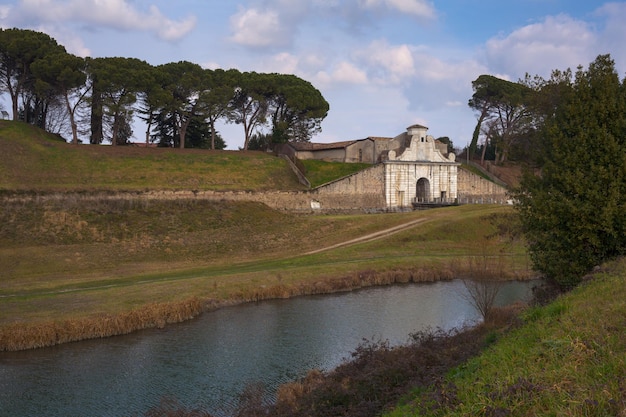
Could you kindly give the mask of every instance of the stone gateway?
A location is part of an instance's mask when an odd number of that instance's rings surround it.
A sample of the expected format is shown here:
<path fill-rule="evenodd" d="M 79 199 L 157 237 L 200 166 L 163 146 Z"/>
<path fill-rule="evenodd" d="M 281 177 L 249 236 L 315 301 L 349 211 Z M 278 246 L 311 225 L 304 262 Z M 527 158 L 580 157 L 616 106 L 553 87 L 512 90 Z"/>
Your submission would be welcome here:
<path fill-rule="evenodd" d="M 443 205 L 457 203 L 457 175 L 459 164 L 455 160 L 455 153 L 444 154 L 433 137 L 426 134 L 427 128 L 420 125 L 414 125 L 407 128 L 406 146 L 395 150 L 389 150 L 383 158 L 385 185 L 385 195 L 386 207 L 390 209 L 433 204 Z"/>
<path fill-rule="evenodd" d="M 372 162 L 372 167 L 313 189 L 307 193 L 311 196 L 309 208 L 314 211 L 356 210 L 367 211 L 398 211 L 455 204 L 482 203 L 504 204 L 508 202 L 506 187 L 488 180 L 462 167 L 454 153 L 448 152 L 447 145 L 427 134 L 428 127 L 416 124 L 407 128 L 406 132 L 392 138 L 374 137 L 359 140 L 326 144 L 316 143 L 295 143 L 284 146 L 280 152 L 291 158 L 310 159 L 345 162 Z"/>

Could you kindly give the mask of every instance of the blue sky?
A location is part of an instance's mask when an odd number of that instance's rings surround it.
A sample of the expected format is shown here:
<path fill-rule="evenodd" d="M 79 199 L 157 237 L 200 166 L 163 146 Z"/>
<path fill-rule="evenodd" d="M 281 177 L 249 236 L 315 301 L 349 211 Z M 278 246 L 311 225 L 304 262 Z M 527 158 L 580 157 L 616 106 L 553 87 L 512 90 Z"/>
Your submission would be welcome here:
<path fill-rule="evenodd" d="M 72 53 L 83 56 L 122 56 L 139 58 L 155 64 L 184 60 L 195 62 L 207 68 L 236 68 L 242 71 L 291 73 L 309 81 L 320 90 L 330 105 L 330 111 L 314 141 L 329 142 L 363 138 L 369 136 L 395 136 L 414 123 L 426 125 L 433 136 L 449 136 L 457 147 L 463 147 L 471 138 L 476 118 L 467 103 L 472 94 L 471 82 L 483 73 L 517 81 L 527 73 L 549 77 L 551 70 L 587 66 L 597 55 L 610 53 L 622 78 L 626 67 L 626 2 L 554 0 L 455 0 L 441 1 L 419 0 L 176 0 L 4 0 L 0 5 L 0 26 L 39 30 L 52 36 Z M 243 129 L 235 124 L 218 127 L 231 150 L 243 144 Z M 144 137 L 140 127 L 136 128 L 137 141 Z"/>

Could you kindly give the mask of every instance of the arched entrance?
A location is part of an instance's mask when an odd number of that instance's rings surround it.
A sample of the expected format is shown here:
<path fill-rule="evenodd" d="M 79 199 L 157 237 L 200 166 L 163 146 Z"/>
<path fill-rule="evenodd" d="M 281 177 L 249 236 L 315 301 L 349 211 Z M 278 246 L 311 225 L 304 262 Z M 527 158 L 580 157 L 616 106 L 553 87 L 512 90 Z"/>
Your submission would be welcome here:
<path fill-rule="evenodd" d="M 416 202 L 430 202 L 431 197 L 430 194 L 430 181 L 426 178 L 421 178 L 417 181 L 416 190 Z"/>

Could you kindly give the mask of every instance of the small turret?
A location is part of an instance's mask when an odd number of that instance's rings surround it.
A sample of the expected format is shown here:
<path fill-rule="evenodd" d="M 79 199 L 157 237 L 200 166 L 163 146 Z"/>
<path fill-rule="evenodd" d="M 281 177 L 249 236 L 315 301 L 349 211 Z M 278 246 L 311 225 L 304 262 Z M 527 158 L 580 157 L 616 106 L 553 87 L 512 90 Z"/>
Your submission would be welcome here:
<path fill-rule="evenodd" d="M 426 141 L 427 133 L 428 128 L 424 126 L 417 124 L 410 126 L 407 129 L 407 133 L 410 138 L 415 139 L 416 136 L 418 141 L 424 142 Z"/>

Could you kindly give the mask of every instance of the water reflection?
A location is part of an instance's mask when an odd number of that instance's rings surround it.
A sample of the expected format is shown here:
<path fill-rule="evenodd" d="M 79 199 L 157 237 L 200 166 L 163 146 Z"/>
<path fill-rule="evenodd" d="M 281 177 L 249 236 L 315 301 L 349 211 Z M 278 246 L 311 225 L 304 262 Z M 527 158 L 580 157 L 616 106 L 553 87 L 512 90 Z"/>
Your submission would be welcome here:
<path fill-rule="evenodd" d="M 261 381 L 271 393 L 281 384 L 300 377 L 313 368 L 328 370 L 340 364 L 364 340 L 389 340 L 392 345 L 407 342 L 409 334 L 430 327 L 448 329 L 475 322 L 479 316 L 463 297 L 464 287 L 460 281 L 366 289 L 350 293 L 270 301 L 227 308 L 204 315 L 195 320 L 177 325 L 113 338 L 88 341 L 26 352 L 0 353 L 0 415 L 93 416 L 123 416 L 140 415 L 166 397 L 175 397 L 185 406 L 202 408 L 216 415 L 227 415 L 237 401 L 237 397 L 247 384 Z M 514 282 L 503 287 L 499 302 L 506 303 L 529 297 L 531 284 Z"/>

